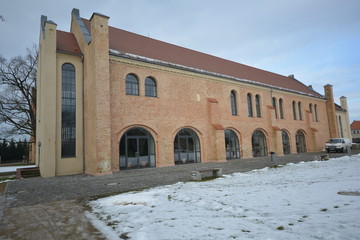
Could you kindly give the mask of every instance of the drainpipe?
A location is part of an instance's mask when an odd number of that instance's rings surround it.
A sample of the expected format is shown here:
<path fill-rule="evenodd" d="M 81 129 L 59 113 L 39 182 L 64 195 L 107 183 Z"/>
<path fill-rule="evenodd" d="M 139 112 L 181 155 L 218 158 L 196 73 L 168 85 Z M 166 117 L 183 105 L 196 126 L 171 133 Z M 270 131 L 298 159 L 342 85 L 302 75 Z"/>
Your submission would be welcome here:
<path fill-rule="evenodd" d="M 85 173 L 85 130 L 84 121 L 85 123 L 84 114 L 85 116 L 84 111 L 84 56 L 81 56 L 82 60 L 82 155 L 83 169 L 83 173 Z"/>

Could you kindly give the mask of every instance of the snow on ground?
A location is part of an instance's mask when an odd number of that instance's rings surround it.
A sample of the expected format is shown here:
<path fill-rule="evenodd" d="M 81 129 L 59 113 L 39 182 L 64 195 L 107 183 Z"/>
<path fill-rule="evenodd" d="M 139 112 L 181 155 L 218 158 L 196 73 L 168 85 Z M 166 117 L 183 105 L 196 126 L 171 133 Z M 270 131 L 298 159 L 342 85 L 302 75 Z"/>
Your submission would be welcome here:
<path fill-rule="evenodd" d="M 36 165 L 19 165 L 17 166 L 12 166 L 0 167 L 0 173 L 7 172 L 16 172 L 16 169 L 19 168 L 25 168 L 36 167 Z"/>
<path fill-rule="evenodd" d="M 327 161 L 320 161 L 292 164 L 277 168 L 268 168 L 229 175 L 208 182 L 188 182 L 154 188 L 142 191 L 136 191 L 100 199 L 89 202 L 91 210 L 87 215 L 94 225 L 110 239 L 157 239 L 311 239 L 359 239 L 360 233 L 360 196 L 356 196 L 360 191 L 360 154 L 352 157 L 347 156 Z M 340 192 L 349 192 L 350 196 L 338 194 Z"/>

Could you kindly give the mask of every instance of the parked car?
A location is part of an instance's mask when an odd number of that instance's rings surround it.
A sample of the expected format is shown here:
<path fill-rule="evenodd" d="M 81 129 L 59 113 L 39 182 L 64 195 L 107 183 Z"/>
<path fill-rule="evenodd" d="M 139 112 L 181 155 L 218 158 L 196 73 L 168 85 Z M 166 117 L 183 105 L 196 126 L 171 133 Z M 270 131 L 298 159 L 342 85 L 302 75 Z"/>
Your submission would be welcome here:
<path fill-rule="evenodd" d="M 338 152 L 338 151 L 342 152 L 346 152 L 349 147 L 350 149 L 352 145 L 351 141 L 347 138 L 332 138 L 327 142 L 326 142 L 325 146 L 325 150 L 328 152 L 333 151 Z"/>

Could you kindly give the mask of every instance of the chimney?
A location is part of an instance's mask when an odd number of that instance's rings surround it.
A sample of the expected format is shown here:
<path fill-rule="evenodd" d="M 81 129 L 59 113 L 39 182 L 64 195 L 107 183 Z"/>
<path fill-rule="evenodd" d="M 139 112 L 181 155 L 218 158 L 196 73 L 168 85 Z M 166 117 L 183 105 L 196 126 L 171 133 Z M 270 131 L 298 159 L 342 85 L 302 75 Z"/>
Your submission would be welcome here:
<path fill-rule="evenodd" d="M 327 100 L 326 102 L 326 106 L 328 118 L 329 127 L 330 135 L 331 138 L 338 138 L 339 136 L 337 125 L 336 116 L 334 99 L 333 94 L 333 86 L 329 84 L 328 84 L 324 86 L 325 96 Z"/>
<path fill-rule="evenodd" d="M 308 89 L 310 90 L 314 90 L 313 89 L 312 85 L 308 85 Z"/>
<path fill-rule="evenodd" d="M 340 99 L 341 107 L 346 110 L 348 110 L 347 102 L 347 98 L 344 96 L 340 97 Z"/>

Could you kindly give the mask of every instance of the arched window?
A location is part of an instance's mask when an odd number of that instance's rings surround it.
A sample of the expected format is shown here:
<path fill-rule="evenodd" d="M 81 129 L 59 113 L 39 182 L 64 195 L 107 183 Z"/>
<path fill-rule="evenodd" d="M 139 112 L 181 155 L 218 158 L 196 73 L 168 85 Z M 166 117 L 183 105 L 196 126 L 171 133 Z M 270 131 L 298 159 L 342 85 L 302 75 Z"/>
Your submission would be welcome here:
<path fill-rule="evenodd" d="M 318 115 L 317 108 L 317 104 L 315 104 L 314 107 L 315 117 L 315 121 L 318 122 Z"/>
<path fill-rule="evenodd" d="M 202 162 L 201 161 L 200 141 L 196 133 L 196 132 L 191 129 L 187 128 L 182 128 L 177 134 L 174 141 L 174 158 L 175 164 L 194 163 Z"/>
<path fill-rule="evenodd" d="M 248 114 L 248 117 L 253 117 L 252 101 L 252 96 L 249 92 L 247 95 Z"/>
<path fill-rule="evenodd" d="M 304 133 L 302 131 L 298 130 L 296 134 L 296 141 L 297 153 L 302 153 L 307 151 L 306 148 L 306 142 Z"/>
<path fill-rule="evenodd" d="M 157 88 L 156 83 L 154 79 L 150 77 L 147 77 L 145 80 L 145 96 L 152 97 L 157 97 Z"/>
<path fill-rule="evenodd" d="M 273 97 L 272 100 L 272 106 L 274 107 L 275 111 L 275 118 L 277 119 L 278 118 L 277 107 L 277 101 L 275 97 Z"/>
<path fill-rule="evenodd" d="M 256 111 L 257 117 L 259 117 L 260 119 L 261 115 L 261 111 L 260 100 L 260 96 L 258 95 L 255 96 Z"/>
<path fill-rule="evenodd" d="M 126 94 L 129 95 L 139 95 L 139 85 L 138 80 L 136 76 L 132 74 L 128 74 L 126 77 Z"/>
<path fill-rule="evenodd" d="M 294 100 L 292 103 L 293 112 L 293 116 L 294 120 L 297 120 L 296 109 L 296 103 Z"/>
<path fill-rule="evenodd" d="M 284 119 L 284 111 L 283 100 L 281 97 L 279 100 L 279 105 L 280 115 L 280 119 Z"/>
<path fill-rule="evenodd" d="M 153 138 L 149 132 L 145 128 L 136 127 L 132 128 L 125 132 L 120 141 L 119 147 L 120 165 L 120 169 L 146 168 L 147 167 L 155 167 L 156 165 L 155 143 Z"/>
<path fill-rule="evenodd" d="M 231 130 L 227 129 L 229 130 L 225 130 L 225 142 L 226 154 L 226 158 L 227 160 L 234 159 L 239 159 L 240 157 L 239 141 L 237 136 L 235 132 Z"/>
<path fill-rule="evenodd" d="M 341 116 L 339 116 L 339 128 L 340 132 L 339 130 L 341 138 L 345 137 L 343 135 L 343 129 Z"/>
<path fill-rule="evenodd" d="M 75 68 L 72 64 L 66 63 L 62 65 L 62 103 L 61 107 L 62 109 L 61 120 L 61 157 L 76 157 L 76 75 Z"/>
<path fill-rule="evenodd" d="M 268 155 L 267 151 L 267 147 L 266 138 L 264 134 L 261 130 L 255 130 L 252 136 L 252 146 L 253 156 L 256 157 L 262 156 L 266 156 Z"/>
<path fill-rule="evenodd" d="M 290 148 L 290 142 L 288 134 L 285 130 L 282 130 L 282 135 L 283 149 L 283 153 L 285 154 L 289 154 L 291 153 Z"/>
<path fill-rule="evenodd" d="M 301 102 L 298 102 L 298 106 L 299 116 L 299 120 L 303 120 L 302 117 L 302 106 Z"/>
<path fill-rule="evenodd" d="M 314 121 L 313 111 L 313 107 L 311 103 L 309 105 L 309 110 L 311 117 L 312 121 Z"/>
<path fill-rule="evenodd" d="M 237 115 L 237 110 L 236 97 L 236 93 L 233 91 L 231 91 L 230 95 L 231 103 L 231 107 L 232 115 Z"/>

